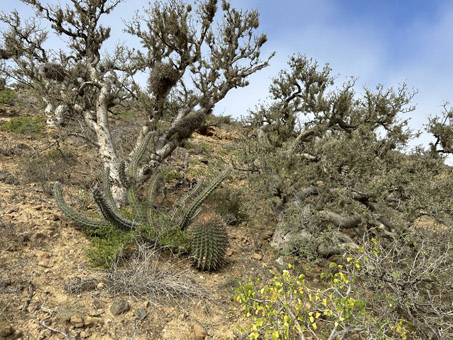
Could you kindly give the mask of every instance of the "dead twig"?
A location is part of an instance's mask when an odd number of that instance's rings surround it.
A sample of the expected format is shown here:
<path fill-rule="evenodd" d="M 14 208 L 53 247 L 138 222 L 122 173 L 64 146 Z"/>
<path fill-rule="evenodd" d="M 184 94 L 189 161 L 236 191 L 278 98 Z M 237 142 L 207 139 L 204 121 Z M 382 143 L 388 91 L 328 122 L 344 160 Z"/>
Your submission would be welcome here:
<path fill-rule="evenodd" d="M 34 287 L 31 281 L 29 281 L 28 284 L 28 297 L 24 304 L 23 308 L 22 306 L 22 311 L 27 311 L 28 308 L 33 296 L 34 292 Z"/>
<path fill-rule="evenodd" d="M 55 332 L 60 334 L 64 336 L 65 340 L 74 340 L 76 339 L 72 337 L 62 331 L 59 330 L 51 327 L 45 324 L 45 320 L 41 320 L 43 321 L 39 321 L 39 324 L 43 327 L 53 332 Z"/>

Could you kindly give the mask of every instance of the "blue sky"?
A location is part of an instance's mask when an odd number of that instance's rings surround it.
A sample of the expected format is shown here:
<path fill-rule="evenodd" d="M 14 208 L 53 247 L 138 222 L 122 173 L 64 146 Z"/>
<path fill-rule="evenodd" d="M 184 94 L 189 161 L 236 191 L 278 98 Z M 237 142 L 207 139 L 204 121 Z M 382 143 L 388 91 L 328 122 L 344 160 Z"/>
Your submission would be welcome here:
<path fill-rule="evenodd" d="M 389 88 L 405 81 L 409 87 L 419 91 L 413 102 L 417 106 L 417 110 L 411 114 L 411 126 L 417 130 L 425 123 L 427 114 L 435 115 L 440 113 L 442 104 L 446 101 L 453 101 L 453 2 L 445 0 L 285 0 L 278 1 L 263 0 L 232 0 L 232 5 L 243 9 L 256 8 L 260 13 L 260 30 L 268 35 L 268 42 L 263 49 L 267 52 L 277 51 L 276 56 L 272 59 L 270 67 L 253 76 L 248 88 L 235 90 L 216 106 L 216 113 L 238 117 L 245 114 L 259 102 L 266 99 L 268 87 L 272 78 L 285 66 L 290 55 L 299 52 L 315 59 L 321 64 L 329 63 L 335 75 L 339 75 L 340 81 L 348 76 L 358 77 L 357 86 L 358 94 L 364 86 L 373 88 L 380 83 Z M 145 1 L 127 0 L 118 6 L 107 23 L 113 26 L 112 46 L 118 40 L 125 41 L 127 36 L 122 35 L 121 19 L 130 19 L 136 10 L 140 10 Z M 0 0 L 0 11 L 9 11 L 15 8 L 26 18 L 34 13 L 18 0 Z M 59 3 L 55 0 L 43 1 L 43 3 Z M 420 143 L 427 143 L 426 137 L 421 139 Z M 59 43 L 57 38 L 52 44 Z"/>

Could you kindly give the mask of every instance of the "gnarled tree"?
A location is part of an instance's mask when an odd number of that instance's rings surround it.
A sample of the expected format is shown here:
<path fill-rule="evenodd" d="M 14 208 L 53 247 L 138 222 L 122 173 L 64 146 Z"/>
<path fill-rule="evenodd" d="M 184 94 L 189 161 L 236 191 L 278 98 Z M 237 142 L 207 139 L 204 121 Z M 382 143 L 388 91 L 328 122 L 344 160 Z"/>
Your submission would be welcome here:
<path fill-rule="evenodd" d="M 201 126 L 216 104 L 232 89 L 248 85 L 247 77 L 267 66 L 271 56 L 262 60 L 260 56 L 261 47 L 266 41 L 266 35 L 255 35 L 259 23 L 257 11 L 240 11 L 230 7 L 229 1 L 222 1 L 220 11 L 216 0 L 197 1 L 194 8 L 182 1 L 154 2 L 143 17 L 137 17 L 126 25 L 126 31 L 139 39 L 141 47 L 136 49 L 119 46 L 112 55 L 101 53 L 105 42 L 110 37 L 110 28 L 100 25 L 100 19 L 111 12 L 122 0 L 70 0 L 70 6 L 45 6 L 38 0 L 21 0 L 34 8 L 39 17 L 49 22 L 53 31 L 66 41 L 65 53 L 53 53 L 54 58 L 46 57 L 42 44 L 47 36 L 31 24 L 27 26 L 31 33 L 41 38 L 36 46 L 30 43 L 25 51 L 18 34 L 20 24 L 19 15 L 14 14 L 9 18 L 4 17 L 11 27 L 10 34 L 18 47 L 20 58 L 13 59 L 18 69 L 33 65 L 29 79 L 49 78 L 49 82 L 71 84 L 64 88 L 68 98 L 61 97 L 64 108 L 79 115 L 82 121 L 96 136 L 94 142 L 98 147 L 104 166 L 109 167 L 112 180 L 112 191 L 116 201 L 120 201 L 124 194 L 119 185 L 119 158 L 113 141 L 109 117 L 111 108 L 120 103 L 125 102 L 147 112 L 147 121 L 137 138 L 134 151 L 149 132 L 152 136 L 149 147 L 151 156 L 149 164 L 139 171 L 142 179 L 164 160 L 193 132 Z M 143 88 L 133 79 L 137 72 L 149 73 L 147 89 Z M 11 58 L 10 51 L 5 47 L 5 57 Z M 61 93 L 61 88 L 57 87 L 52 93 Z"/>
<path fill-rule="evenodd" d="M 354 80 L 348 81 L 339 88 L 334 88 L 335 81 L 328 66 L 321 68 L 313 60 L 301 55 L 294 55 L 289 62 L 290 69 L 281 72 L 270 87 L 272 102 L 257 108 L 248 118 L 253 138 L 247 137 L 244 142 L 245 159 L 252 181 L 273 209 L 278 222 L 272 244 L 283 251 L 296 253 L 305 256 L 328 256 L 342 253 L 344 247 L 356 243 L 369 233 L 395 239 L 406 233 L 411 222 L 423 213 L 432 213 L 441 221 L 452 217 L 451 205 L 445 200 L 451 200 L 448 190 L 452 188 L 451 182 L 440 175 L 449 176 L 452 170 L 443 166 L 442 157 L 433 158 L 425 151 L 409 154 L 402 153 L 412 135 L 407 128 L 407 120 L 400 117 L 412 111 L 410 104 L 413 95 L 404 84 L 398 88 L 385 89 L 380 85 L 373 91 L 365 88 L 362 96 L 357 96 L 354 91 Z"/>
<path fill-rule="evenodd" d="M 68 58 L 60 51 L 48 51 L 45 44 L 49 33 L 42 29 L 36 19 L 27 20 L 23 23 L 18 12 L 14 11 L 10 13 L 0 13 L 0 21 L 6 24 L 7 29 L 1 33 L 0 59 L 5 63 L 0 72 L 3 78 L 13 81 L 19 86 L 28 90 L 42 100 L 46 106 L 45 111 L 47 118 L 48 126 L 58 126 L 62 124 L 67 107 L 65 103 L 69 98 L 73 84 L 68 72 L 69 67 Z"/>

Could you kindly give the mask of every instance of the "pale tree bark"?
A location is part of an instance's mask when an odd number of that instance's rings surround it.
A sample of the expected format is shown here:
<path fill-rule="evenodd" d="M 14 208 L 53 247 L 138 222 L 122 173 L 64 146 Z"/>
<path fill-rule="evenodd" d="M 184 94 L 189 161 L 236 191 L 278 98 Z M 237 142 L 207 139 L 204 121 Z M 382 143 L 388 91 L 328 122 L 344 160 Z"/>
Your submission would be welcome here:
<path fill-rule="evenodd" d="M 111 93 L 111 85 L 109 81 L 96 81 L 96 85 L 100 88 L 96 102 L 96 108 L 94 112 L 87 110 L 83 112 L 84 119 L 89 128 L 90 128 L 96 133 L 96 142 L 103 165 L 110 169 L 110 176 L 113 182 L 111 187 L 113 197 L 117 203 L 123 202 L 125 195 L 125 189 L 120 186 L 119 173 L 120 160 L 116 153 L 109 124 L 108 111 Z M 97 77 L 96 72 L 91 72 L 92 77 Z"/>
<path fill-rule="evenodd" d="M 48 100 L 47 98 L 43 97 L 42 99 L 46 104 L 45 110 L 44 110 L 46 117 L 46 124 L 51 127 L 59 127 L 63 124 L 64 120 L 64 116 L 68 109 L 66 105 L 64 104 L 59 104 L 55 109 L 55 105 Z"/>

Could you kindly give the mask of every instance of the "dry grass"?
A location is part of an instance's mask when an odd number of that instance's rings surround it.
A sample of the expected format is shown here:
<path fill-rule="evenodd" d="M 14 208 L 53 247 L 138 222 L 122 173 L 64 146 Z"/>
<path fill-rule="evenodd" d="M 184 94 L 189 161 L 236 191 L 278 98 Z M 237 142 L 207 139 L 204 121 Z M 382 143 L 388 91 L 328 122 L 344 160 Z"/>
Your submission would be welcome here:
<path fill-rule="evenodd" d="M 195 281 L 190 273 L 189 269 L 181 270 L 177 268 L 177 262 L 173 256 L 167 260 L 163 261 L 158 251 L 149 245 L 140 244 L 128 262 L 120 265 L 117 261 L 112 267 L 108 274 L 107 289 L 114 294 L 126 294 L 136 299 L 146 300 L 155 303 L 161 299 L 166 299 L 174 302 L 179 305 L 183 302 L 193 299 L 199 299 L 212 300 L 212 298 L 206 289 Z"/>

